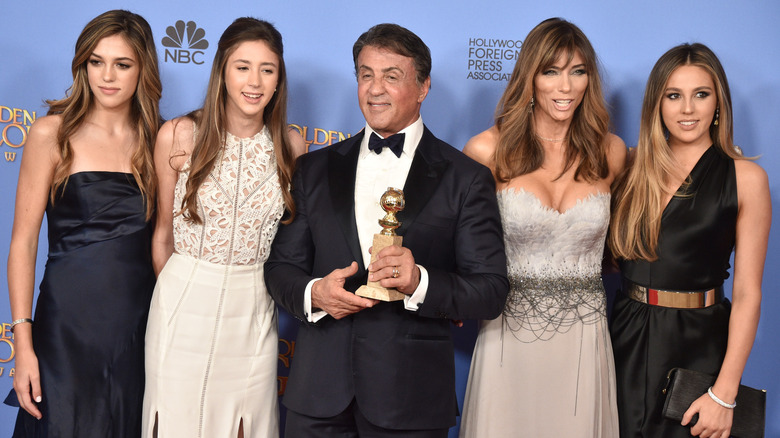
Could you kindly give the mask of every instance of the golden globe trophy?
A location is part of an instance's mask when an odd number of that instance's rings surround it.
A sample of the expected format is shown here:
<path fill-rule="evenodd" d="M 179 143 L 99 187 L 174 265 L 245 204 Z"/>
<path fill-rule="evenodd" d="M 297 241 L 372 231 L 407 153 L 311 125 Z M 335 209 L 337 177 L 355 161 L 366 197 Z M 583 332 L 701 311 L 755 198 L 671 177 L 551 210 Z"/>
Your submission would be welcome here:
<path fill-rule="evenodd" d="M 402 236 L 395 235 L 395 230 L 402 224 L 397 219 L 395 214 L 403 210 L 405 206 L 404 194 L 402 190 L 389 187 L 380 199 L 381 208 L 386 212 L 385 216 L 378 221 L 382 228 L 381 232 L 373 236 L 373 245 L 371 257 L 371 263 L 375 262 L 377 258 L 377 254 L 386 247 L 394 245 L 401 246 L 402 242 Z M 357 290 L 356 294 L 360 296 L 388 302 L 403 300 L 405 295 L 394 288 L 388 288 L 381 286 L 379 282 L 375 281 L 368 281 L 367 284 L 362 286 Z"/>

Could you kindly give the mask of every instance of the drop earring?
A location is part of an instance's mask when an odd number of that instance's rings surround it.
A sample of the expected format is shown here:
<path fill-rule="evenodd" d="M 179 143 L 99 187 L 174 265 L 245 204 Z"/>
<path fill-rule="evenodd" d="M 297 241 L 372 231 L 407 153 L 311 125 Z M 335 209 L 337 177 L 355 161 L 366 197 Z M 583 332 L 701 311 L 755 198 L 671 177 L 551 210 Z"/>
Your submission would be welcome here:
<path fill-rule="evenodd" d="M 535 102 L 534 103 L 534 98 L 533 95 L 530 101 L 530 105 L 528 111 L 529 113 L 533 111 L 534 106 Z"/>
<path fill-rule="evenodd" d="M 716 109 L 713 124 L 714 126 L 718 126 L 719 124 L 719 107 L 716 107 Z"/>

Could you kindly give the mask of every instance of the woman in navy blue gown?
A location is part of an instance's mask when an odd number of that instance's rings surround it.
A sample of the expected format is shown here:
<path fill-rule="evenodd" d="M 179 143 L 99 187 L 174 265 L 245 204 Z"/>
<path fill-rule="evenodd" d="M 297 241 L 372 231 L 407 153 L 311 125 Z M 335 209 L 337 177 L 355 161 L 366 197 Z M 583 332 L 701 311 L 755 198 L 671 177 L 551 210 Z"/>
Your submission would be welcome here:
<path fill-rule="evenodd" d="M 48 102 L 50 111 L 31 126 L 21 163 L 8 268 L 8 281 L 16 351 L 14 391 L 6 402 L 18 401 L 20 408 L 13 437 L 139 437 L 144 380 L 143 342 L 148 309 L 155 280 L 150 257 L 151 221 L 155 189 L 151 150 L 159 125 L 158 103 L 161 93 L 157 56 L 150 27 L 142 17 L 119 9 L 102 14 L 88 23 L 78 38 L 72 63 L 73 83 L 65 98 Z M 47 216 L 49 253 L 32 322 L 33 294 L 38 237 L 44 212 Z"/>

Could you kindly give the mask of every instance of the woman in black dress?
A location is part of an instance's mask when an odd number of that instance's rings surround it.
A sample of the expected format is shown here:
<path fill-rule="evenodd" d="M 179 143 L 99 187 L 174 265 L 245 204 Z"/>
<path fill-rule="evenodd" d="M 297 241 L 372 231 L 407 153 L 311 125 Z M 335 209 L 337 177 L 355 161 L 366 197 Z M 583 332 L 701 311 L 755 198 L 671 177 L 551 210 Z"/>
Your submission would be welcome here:
<path fill-rule="evenodd" d="M 649 77 L 645 93 L 639 139 L 631 167 L 615 191 L 609 243 L 623 273 L 624 287 L 614 307 L 611 329 L 616 366 L 621 437 L 729 437 L 733 416 L 730 406 L 735 400 L 740 380 L 754 340 L 760 314 L 761 284 L 771 218 L 769 187 L 766 172 L 747 158 L 733 145 L 732 110 L 729 88 L 723 68 L 714 53 L 703 44 L 683 44 L 668 51 L 658 60 Z M 713 386 L 692 403 L 680 423 L 662 418 L 663 392 L 668 371 L 676 367 L 691 369 L 718 376 Z M 723 296 L 723 281 L 728 277 L 729 257 L 735 249 L 732 303 Z M 700 417 L 693 427 L 688 424 L 695 413 Z"/>
<path fill-rule="evenodd" d="M 150 246 L 155 187 L 151 151 L 159 125 L 158 103 L 161 93 L 157 56 L 150 27 L 141 16 L 117 9 L 102 14 L 87 24 L 77 40 L 72 68 L 74 82 L 65 98 L 48 102 L 50 111 L 31 126 L 21 163 L 8 267 L 8 281 L 16 351 L 14 390 L 7 403 L 17 398 L 20 409 L 13 437 L 140 437 L 144 361 L 143 356 L 144 329 L 154 283 Z M 38 237 L 44 212 L 47 216 L 49 253 L 33 322 L 31 318 Z"/>

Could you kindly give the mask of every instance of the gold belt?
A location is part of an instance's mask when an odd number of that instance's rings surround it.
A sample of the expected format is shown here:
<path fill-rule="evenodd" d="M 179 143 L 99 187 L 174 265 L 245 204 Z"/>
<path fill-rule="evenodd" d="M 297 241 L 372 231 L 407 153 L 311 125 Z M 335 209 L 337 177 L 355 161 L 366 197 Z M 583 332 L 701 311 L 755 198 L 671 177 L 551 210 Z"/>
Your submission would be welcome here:
<path fill-rule="evenodd" d="M 624 281 L 623 291 L 629 298 L 643 303 L 662 307 L 686 309 L 695 309 L 708 307 L 712 305 L 720 303 L 724 297 L 724 292 L 722 286 L 713 289 L 702 291 L 674 291 L 653 289 L 642 286 L 629 281 Z"/>

